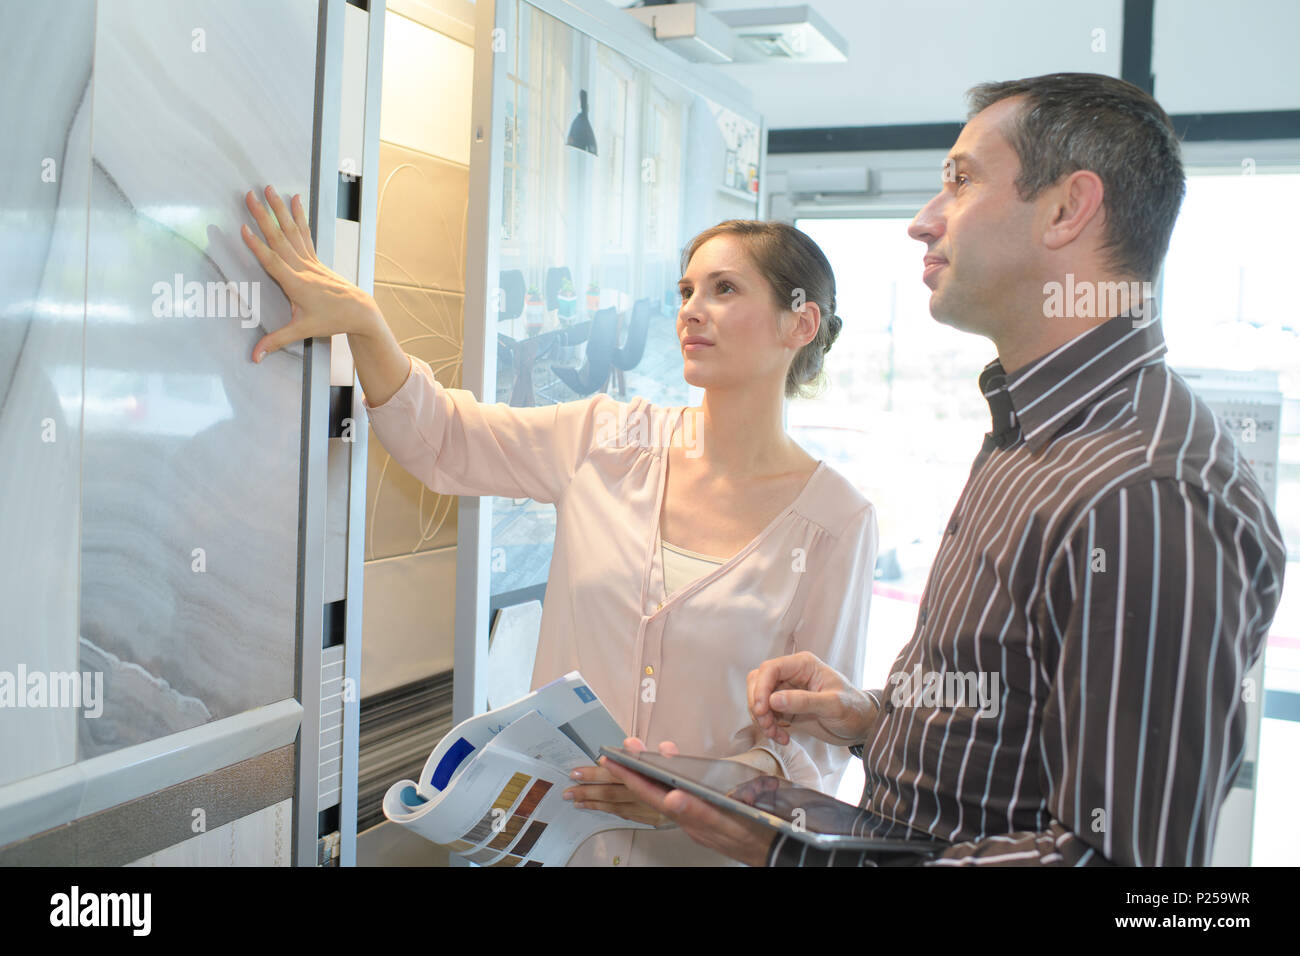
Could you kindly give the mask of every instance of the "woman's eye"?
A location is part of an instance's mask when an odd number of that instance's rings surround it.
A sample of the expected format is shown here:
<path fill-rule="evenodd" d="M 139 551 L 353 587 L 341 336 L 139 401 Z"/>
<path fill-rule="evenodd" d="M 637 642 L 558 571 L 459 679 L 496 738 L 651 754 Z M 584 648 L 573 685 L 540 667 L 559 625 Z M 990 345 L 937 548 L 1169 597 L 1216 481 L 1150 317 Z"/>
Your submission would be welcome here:
<path fill-rule="evenodd" d="M 720 282 L 718 286 L 719 293 L 725 290 L 730 291 L 734 290 L 730 283 L 726 282 Z"/>
<path fill-rule="evenodd" d="M 681 299 L 684 302 L 690 298 L 691 292 L 690 288 L 683 288 L 679 290 Z"/>

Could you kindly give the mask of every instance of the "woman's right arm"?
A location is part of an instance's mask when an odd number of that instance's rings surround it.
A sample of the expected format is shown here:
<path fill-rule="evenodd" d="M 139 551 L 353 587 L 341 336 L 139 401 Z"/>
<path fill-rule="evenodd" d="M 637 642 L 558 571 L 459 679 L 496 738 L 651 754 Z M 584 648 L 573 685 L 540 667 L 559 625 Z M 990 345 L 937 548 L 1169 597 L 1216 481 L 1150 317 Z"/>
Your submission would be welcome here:
<path fill-rule="evenodd" d="M 558 501 L 592 445 L 603 417 L 613 415 L 603 407 L 612 400 L 605 397 L 539 407 L 516 408 L 500 403 L 479 403 L 470 391 L 440 386 L 427 363 L 411 356 L 409 379 L 381 406 L 366 400 L 368 416 L 381 443 L 398 463 L 432 490 L 444 494 L 526 497 L 549 503 Z"/>
<path fill-rule="evenodd" d="M 387 451 L 410 473 L 439 493 L 528 497 L 551 503 L 559 498 L 592 443 L 608 398 L 523 409 L 477 402 L 467 390 L 446 389 L 436 382 L 428 365 L 405 354 L 371 296 L 318 262 L 300 197 L 294 196 L 289 208 L 269 185 L 265 194 L 274 216 L 249 192 L 244 198 L 266 241 L 245 226 L 242 238 L 293 305 L 289 324 L 264 336 L 254 347 L 253 362 L 289 344 L 312 337 L 347 334 L 370 418 Z"/>

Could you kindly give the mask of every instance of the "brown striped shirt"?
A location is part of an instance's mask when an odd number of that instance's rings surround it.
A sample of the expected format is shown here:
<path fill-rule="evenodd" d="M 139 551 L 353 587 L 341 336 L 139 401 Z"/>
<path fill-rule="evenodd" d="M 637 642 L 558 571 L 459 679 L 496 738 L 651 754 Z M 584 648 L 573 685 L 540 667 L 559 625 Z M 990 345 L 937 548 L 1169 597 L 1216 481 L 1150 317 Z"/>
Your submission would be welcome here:
<path fill-rule="evenodd" d="M 932 566 L 913 637 L 897 657 L 886 688 L 868 693 L 882 705 L 861 750 L 867 777 L 862 806 L 867 831 L 895 836 L 904 825 L 953 843 L 941 854 L 903 858 L 926 865 L 1051 864 L 1204 865 L 1209 860 L 1218 814 L 1243 758 L 1247 725 L 1242 683 L 1261 651 L 1281 593 L 1286 553 L 1276 521 L 1234 439 L 1184 381 L 1165 364 L 1161 325 L 1124 316 L 1111 319 L 1009 376 L 995 359 L 979 377 L 993 420 Z M 815 851 L 796 840 L 777 837 L 768 852 L 770 865 L 874 865 L 887 861 L 868 853 Z"/>

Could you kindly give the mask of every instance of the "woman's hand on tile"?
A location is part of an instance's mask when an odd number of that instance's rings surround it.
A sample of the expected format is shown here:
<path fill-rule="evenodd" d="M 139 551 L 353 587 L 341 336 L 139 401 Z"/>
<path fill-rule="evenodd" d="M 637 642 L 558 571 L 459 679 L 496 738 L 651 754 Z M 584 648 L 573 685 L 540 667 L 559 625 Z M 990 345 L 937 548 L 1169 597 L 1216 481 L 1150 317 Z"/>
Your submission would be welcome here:
<path fill-rule="evenodd" d="M 300 196 L 294 195 L 289 207 L 272 187 L 266 186 L 265 195 L 270 211 L 250 190 L 245 197 L 246 204 L 260 231 L 261 237 L 246 225 L 241 230 L 244 241 L 270 276 L 278 283 L 293 307 L 291 321 L 283 327 L 264 336 L 254 347 L 253 362 L 259 362 L 268 354 L 294 342 L 341 333 L 371 334 L 376 320 L 383 321 L 372 296 L 322 264 L 316 256 L 305 211 Z"/>

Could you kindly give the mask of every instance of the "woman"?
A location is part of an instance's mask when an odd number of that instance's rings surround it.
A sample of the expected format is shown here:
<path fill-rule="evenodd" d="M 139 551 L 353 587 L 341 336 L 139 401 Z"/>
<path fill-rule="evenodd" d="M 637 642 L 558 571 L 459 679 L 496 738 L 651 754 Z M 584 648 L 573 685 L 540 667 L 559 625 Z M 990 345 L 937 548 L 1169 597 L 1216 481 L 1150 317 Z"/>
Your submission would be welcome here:
<path fill-rule="evenodd" d="M 253 359 L 307 337 L 347 332 L 372 424 L 390 455 L 437 493 L 531 497 L 557 506 L 557 526 L 532 686 L 579 669 L 625 731 L 647 742 L 673 740 L 682 752 L 737 759 L 809 787 L 833 790 L 847 759 L 846 751 L 805 735 L 782 746 L 757 733 L 747 711 L 746 674 L 767 659 L 807 649 L 846 675 L 860 674 L 876 549 L 875 509 L 844 478 L 800 448 L 783 429 L 783 401 L 817 379 L 841 321 L 834 314 L 834 278 L 824 255 L 808 237 L 785 224 L 729 220 L 698 235 L 684 251 L 677 329 L 687 382 L 705 389 L 700 408 L 661 408 L 638 398 L 622 404 L 605 395 L 536 409 L 478 403 L 468 391 L 440 387 L 427 364 L 403 353 L 371 297 L 321 265 L 314 255 L 302 202 L 294 196 L 291 212 L 269 186 L 266 195 L 275 218 L 249 193 L 246 201 L 269 246 L 244 227 L 244 239 L 293 304 L 293 321 L 257 342 Z M 571 865 L 728 864 L 674 829 L 598 832 L 576 849 Z M 578 805 L 657 825 L 664 821 L 601 768 L 588 767 L 571 793 Z"/>

